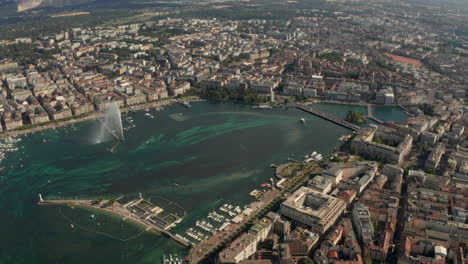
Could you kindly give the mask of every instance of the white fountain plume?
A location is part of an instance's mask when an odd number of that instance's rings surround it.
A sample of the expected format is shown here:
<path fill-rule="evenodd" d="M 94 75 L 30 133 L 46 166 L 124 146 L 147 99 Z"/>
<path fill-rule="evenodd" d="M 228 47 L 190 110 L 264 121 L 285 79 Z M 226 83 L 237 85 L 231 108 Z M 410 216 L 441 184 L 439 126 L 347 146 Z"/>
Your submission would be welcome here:
<path fill-rule="evenodd" d="M 121 117 L 121 113 L 117 102 L 113 102 L 108 104 L 104 113 L 104 117 L 102 121 L 100 121 L 100 126 L 99 131 L 96 137 L 95 143 L 98 144 L 109 140 L 113 137 L 116 141 L 123 141 L 124 139 L 122 122 Z"/>

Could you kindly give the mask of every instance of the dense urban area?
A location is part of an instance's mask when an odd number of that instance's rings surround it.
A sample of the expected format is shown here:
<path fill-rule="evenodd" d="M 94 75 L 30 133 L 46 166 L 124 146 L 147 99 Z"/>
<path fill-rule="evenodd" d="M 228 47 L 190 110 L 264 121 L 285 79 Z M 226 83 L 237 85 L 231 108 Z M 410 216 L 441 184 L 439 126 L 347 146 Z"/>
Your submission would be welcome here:
<path fill-rule="evenodd" d="M 298 1 L 282 1 L 288 17 L 238 18 L 231 16 L 201 18 L 196 15 L 181 17 L 181 11 L 163 7 L 146 21 L 66 28 L 57 33 L 0 40 L 1 130 L 4 137 L 25 131 L 39 130 L 98 117 L 111 103 L 117 103 L 123 111 L 193 100 L 198 98 L 251 104 L 261 107 L 295 107 L 351 129 L 350 135 L 342 138 L 341 148 L 326 158 L 314 153 L 301 160 L 276 165 L 272 183 L 263 191 L 255 194 L 256 200 L 243 210 L 223 209 L 233 218 L 206 238 L 194 233 L 169 235 L 190 248 L 184 260 L 164 259 L 164 263 L 241 263 L 248 264 L 331 263 L 338 264 L 379 263 L 445 263 L 462 264 L 468 262 L 468 143 L 465 128 L 468 118 L 464 113 L 468 84 L 468 10 L 402 2 L 370 1 L 331 1 L 316 9 Z M 319 102 L 368 106 L 368 115 L 350 111 L 344 121 L 312 108 Z M 385 122 L 373 116 L 371 108 L 376 105 L 401 107 L 410 117 L 403 122 Z M 114 201 L 108 210 L 135 212 L 144 199 L 132 201 L 133 209 Z M 164 231 L 173 226 L 155 217 L 159 212 L 145 208 L 139 217 L 152 215 Z M 212 12 L 231 8 L 231 1 L 214 3 Z M 361 125 L 367 118 L 376 121 L 372 126 Z"/>

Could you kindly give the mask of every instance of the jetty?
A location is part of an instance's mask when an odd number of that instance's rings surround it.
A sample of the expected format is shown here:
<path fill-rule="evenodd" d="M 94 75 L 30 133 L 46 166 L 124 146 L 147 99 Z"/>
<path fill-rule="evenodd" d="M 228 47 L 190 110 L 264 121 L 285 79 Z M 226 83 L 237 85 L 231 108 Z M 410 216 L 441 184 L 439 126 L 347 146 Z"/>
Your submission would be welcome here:
<path fill-rule="evenodd" d="M 96 200 L 44 200 L 39 193 L 39 200 L 38 205 L 44 206 L 51 205 L 81 206 L 95 209 L 101 211 L 110 213 L 121 216 L 123 220 L 130 220 L 145 227 L 145 230 L 148 231 L 153 229 L 181 244 L 186 247 L 190 247 L 190 244 L 186 241 L 171 233 L 169 229 L 182 221 L 185 216 L 185 210 L 181 216 L 167 210 L 146 200 L 140 195 L 139 199 L 132 200 L 124 204 L 120 204 L 118 201 L 104 200 L 100 201 Z M 173 202 L 171 205 L 175 205 Z"/>
<path fill-rule="evenodd" d="M 371 104 L 367 104 L 367 118 L 372 120 L 379 124 L 383 124 L 385 123 L 381 120 L 377 118 L 373 115 L 373 109 Z"/>
<path fill-rule="evenodd" d="M 327 120 L 336 124 L 354 131 L 358 131 L 362 128 L 349 122 L 333 116 L 323 112 L 319 110 L 305 105 L 298 104 L 297 103 L 296 108 L 309 113 L 317 116 L 323 119 Z"/>

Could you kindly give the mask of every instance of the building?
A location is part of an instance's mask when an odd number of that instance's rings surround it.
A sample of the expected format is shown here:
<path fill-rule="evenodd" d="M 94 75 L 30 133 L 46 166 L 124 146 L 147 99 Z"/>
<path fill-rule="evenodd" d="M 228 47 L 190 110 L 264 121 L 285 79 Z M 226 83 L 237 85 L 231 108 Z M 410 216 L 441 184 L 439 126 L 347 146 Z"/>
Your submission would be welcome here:
<path fill-rule="evenodd" d="M 280 205 L 280 214 L 293 220 L 301 224 L 312 227 L 312 231 L 322 234 L 330 228 L 341 215 L 344 211 L 346 207 L 346 203 L 339 199 L 322 193 L 307 187 L 302 187 L 295 192 L 285 201 Z"/>
<path fill-rule="evenodd" d="M 291 230 L 291 224 L 289 221 L 279 218 L 274 223 L 273 227 L 273 231 L 274 233 L 279 235 L 284 236 L 289 234 Z"/>
<path fill-rule="evenodd" d="M 354 207 L 352 213 L 352 218 L 356 233 L 363 245 L 367 246 L 373 244 L 373 237 L 374 231 L 371 219 L 371 216 L 367 207 L 361 203 L 357 203 Z"/>
<path fill-rule="evenodd" d="M 256 253 L 258 244 L 266 239 L 272 228 L 273 222 L 269 218 L 265 217 L 253 225 L 251 229 L 247 232 L 242 234 L 239 238 L 235 239 L 229 246 L 222 250 L 219 254 L 219 263 L 224 264 L 230 264 L 239 263 L 244 260 Z"/>
<path fill-rule="evenodd" d="M 367 129 L 356 135 L 351 144 L 352 151 L 360 155 L 362 155 L 374 160 L 390 162 L 398 164 L 403 161 L 403 160 L 411 150 L 413 138 L 409 134 L 405 134 L 395 130 L 384 129 L 380 127 L 376 129 Z"/>
<path fill-rule="evenodd" d="M 330 192 L 332 187 L 332 181 L 330 178 L 318 175 L 308 182 L 308 187 L 312 189 L 320 192 L 324 194 L 326 194 Z"/>
<path fill-rule="evenodd" d="M 441 158 L 445 151 L 445 145 L 442 143 L 438 143 L 433 149 L 426 160 L 424 165 L 424 169 L 427 171 L 435 171 L 435 170 L 439 164 Z"/>
<path fill-rule="evenodd" d="M 317 242 L 320 236 L 317 234 L 301 228 L 296 228 L 290 235 L 285 237 L 285 241 L 290 245 L 290 251 L 292 256 L 307 256 L 310 251 Z"/>

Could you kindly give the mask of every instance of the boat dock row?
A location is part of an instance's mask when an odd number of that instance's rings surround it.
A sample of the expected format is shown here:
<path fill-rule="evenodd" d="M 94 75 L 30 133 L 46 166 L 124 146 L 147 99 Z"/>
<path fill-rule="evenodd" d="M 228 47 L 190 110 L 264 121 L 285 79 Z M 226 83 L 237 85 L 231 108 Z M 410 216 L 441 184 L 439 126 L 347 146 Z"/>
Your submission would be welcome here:
<path fill-rule="evenodd" d="M 232 224 L 239 221 L 243 218 L 242 212 L 246 209 L 239 206 L 235 206 L 228 204 L 224 204 L 217 209 L 219 210 L 214 210 L 209 213 L 206 217 L 207 218 L 196 221 L 195 225 L 186 230 L 184 235 L 176 234 L 176 236 L 190 244 L 194 246 L 208 239 L 212 236 L 219 232 L 224 230 Z"/>

